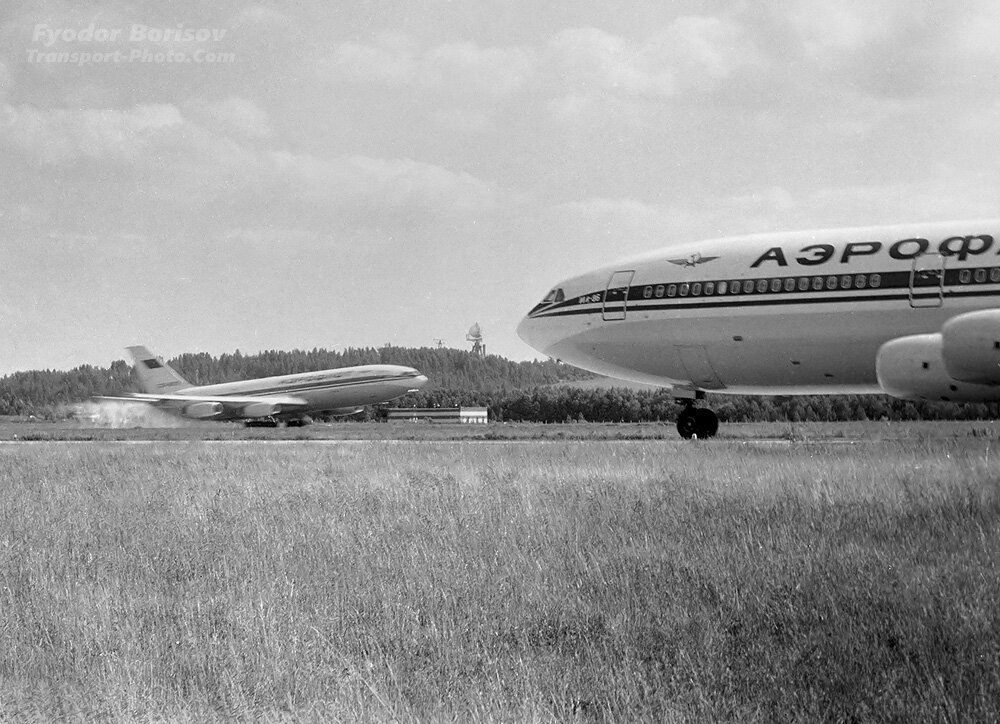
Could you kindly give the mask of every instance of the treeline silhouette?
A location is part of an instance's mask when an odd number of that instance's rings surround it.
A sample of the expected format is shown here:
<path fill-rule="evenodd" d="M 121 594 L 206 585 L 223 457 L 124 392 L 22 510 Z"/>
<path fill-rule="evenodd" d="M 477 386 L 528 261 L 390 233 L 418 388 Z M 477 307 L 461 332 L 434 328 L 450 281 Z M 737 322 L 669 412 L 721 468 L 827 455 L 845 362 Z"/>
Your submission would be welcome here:
<path fill-rule="evenodd" d="M 216 357 L 206 353 L 186 353 L 166 361 L 194 386 L 351 366 L 374 364 L 397 364 L 417 368 L 431 380 L 430 388 L 461 393 L 502 394 L 575 380 L 590 379 L 592 375 L 576 368 L 551 361 L 514 362 L 495 355 L 479 357 L 463 350 L 447 348 L 409 348 L 387 346 L 379 348 L 349 348 L 337 351 L 322 349 L 284 351 L 270 350 L 255 354 L 229 353 Z M 38 370 L 13 373 L 0 378 L 0 415 L 31 415 L 51 417 L 65 414 L 67 407 L 95 396 L 116 395 L 141 389 L 130 363 L 120 360 L 105 368 L 86 365 L 68 371 Z"/>
<path fill-rule="evenodd" d="M 447 348 L 408 348 L 387 346 L 379 348 L 350 348 L 340 351 L 322 349 L 223 354 L 217 357 L 204 353 L 185 353 L 167 362 L 194 385 L 199 385 L 365 364 L 397 364 L 415 367 L 430 378 L 427 387 L 390 404 L 397 406 L 431 407 L 488 406 L 491 420 L 557 423 L 580 421 L 599 422 L 674 421 L 680 408 L 669 391 L 593 386 L 591 373 L 551 361 L 514 362 L 495 355 L 478 357 L 466 351 Z M 998 405 L 914 402 L 898 400 L 882 395 L 779 397 L 754 397 L 709 395 L 705 405 L 714 408 L 723 422 L 784 421 L 992 419 L 998 416 Z M 67 416 L 75 404 L 99 395 L 117 395 L 141 389 L 129 363 L 119 360 L 104 368 L 86 365 L 67 371 L 50 370 L 17 372 L 0 378 L 0 414 L 54 418 Z M 385 419 L 385 406 L 368 408 L 356 419 Z"/>

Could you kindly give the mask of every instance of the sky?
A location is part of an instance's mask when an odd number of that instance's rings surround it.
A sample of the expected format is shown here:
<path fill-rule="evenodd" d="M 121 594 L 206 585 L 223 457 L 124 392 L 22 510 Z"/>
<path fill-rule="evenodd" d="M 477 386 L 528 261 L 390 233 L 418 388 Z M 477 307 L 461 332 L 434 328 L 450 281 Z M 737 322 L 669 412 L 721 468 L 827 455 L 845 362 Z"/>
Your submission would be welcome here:
<path fill-rule="evenodd" d="M 393 345 L 466 347 L 465 332 L 478 321 L 489 351 L 519 360 L 536 357 L 514 332 L 518 319 L 559 280 L 626 256 L 697 239 L 769 231 L 1000 216 L 1000 4 L 990 0 L 861 0 L 565 2 L 454 0 L 244 2 L 240 0 L 4 0 L 0 7 L 0 372 L 109 364 L 140 343 L 161 355 Z"/>

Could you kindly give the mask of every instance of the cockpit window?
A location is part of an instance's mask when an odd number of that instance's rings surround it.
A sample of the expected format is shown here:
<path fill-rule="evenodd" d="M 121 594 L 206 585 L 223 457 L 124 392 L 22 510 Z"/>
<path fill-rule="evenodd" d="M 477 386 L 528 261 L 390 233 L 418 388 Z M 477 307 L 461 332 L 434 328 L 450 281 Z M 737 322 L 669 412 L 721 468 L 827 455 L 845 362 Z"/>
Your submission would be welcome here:
<path fill-rule="evenodd" d="M 550 290 L 542 301 L 542 304 L 550 304 L 563 302 L 565 299 L 564 291 L 560 288 Z"/>

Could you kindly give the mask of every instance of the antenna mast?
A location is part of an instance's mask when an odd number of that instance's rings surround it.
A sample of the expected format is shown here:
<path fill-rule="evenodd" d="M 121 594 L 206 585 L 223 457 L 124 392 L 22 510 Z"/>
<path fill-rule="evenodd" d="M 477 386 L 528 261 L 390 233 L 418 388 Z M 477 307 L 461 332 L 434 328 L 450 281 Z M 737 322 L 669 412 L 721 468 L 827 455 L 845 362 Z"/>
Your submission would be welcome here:
<path fill-rule="evenodd" d="M 466 340 L 473 343 L 471 352 L 475 355 L 480 357 L 484 357 L 486 353 L 486 348 L 482 331 L 478 323 L 474 323 L 467 333 Z"/>

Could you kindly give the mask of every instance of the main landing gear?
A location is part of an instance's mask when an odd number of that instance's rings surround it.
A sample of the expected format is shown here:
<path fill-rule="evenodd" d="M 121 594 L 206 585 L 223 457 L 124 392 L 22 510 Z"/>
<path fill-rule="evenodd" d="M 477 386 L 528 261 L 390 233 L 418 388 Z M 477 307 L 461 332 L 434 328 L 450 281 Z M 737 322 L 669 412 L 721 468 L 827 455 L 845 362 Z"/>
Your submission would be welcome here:
<path fill-rule="evenodd" d="M 678 416 L 676 425 L 679 433 L 684 439 L 690 439 L 695 436 L 700 439 L 715 437 L 719 427 L 719 421 L 717 416 L 712 410 L 705 408 L 695 408 L 690 400 L 683 400 L 685 407 Z"/>
<path fill-rule="evenodd" d="M 304 416 L 296 418 L 280 419 L 270 416 L 269 417 L 248 419 L 244 421 L 244 427 L 268 427 L 275 428 L 283 426 L 292 427 L 304 427 L 312 423 L 312 418 L 308 416 Z"/>

